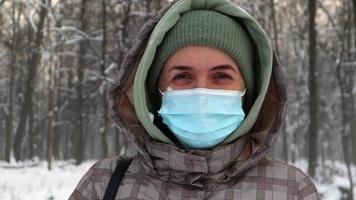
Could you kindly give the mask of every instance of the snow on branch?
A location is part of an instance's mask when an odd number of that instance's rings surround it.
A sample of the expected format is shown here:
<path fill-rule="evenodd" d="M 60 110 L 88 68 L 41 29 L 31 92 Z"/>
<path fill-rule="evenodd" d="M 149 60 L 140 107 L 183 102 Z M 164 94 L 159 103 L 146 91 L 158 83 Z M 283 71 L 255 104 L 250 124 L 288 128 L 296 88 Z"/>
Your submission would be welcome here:
<path fill-rule="evenodd" d="M 29 4 L 31 4 L 31 1 L 27 1 L 26 10 L 27 16 L 29 16 L 29 17 L 28 19 L 31 26 L 35 33 L 36 32 L 38 31 L 36 24 L 34 23 L 33 16 L 34 15 L 30 14 L 30 8 Z"/>
<path fill-rule="evenodd" d="M 145 17 L 149 16 L 149 13 L 146 12 L 134 11 L 130 13 L 129 16 L 132 17 L 132 16 Z"/>
<path fill-rule="evenodd" d="M 75 32 L 79 34 L 85 38 L 90 38 L 89 35 L 88 35 L 84 32 L 77 28 L 73 26 L 60 26 L 62 27 L 57 27 L 51 28 L 51 30 L 56 31 L 62 32 L 69 31 Z"/>
<path fill-rule="evenodd" d="M 73 36 L 64 42 L 64 44 L 73 44 L 78 43 L 84 40 L 85 39 L 81 36 L 76 35 L 74 36 Z"/>
<path fill-rule="evenodd" d="M 32 29 L 36 32 L 38 31 L 37 25 L 35 23 L 33 18 L 36 12 L 32 12 L 34 11 L 38 11 L 39 13 L 39 8 L 43 7 L 44 8 L 45 8 L 53 20 L 53 14 L 48 0 L 44 1 L 46 2 L 44 3 L 40 1 L 27 0 L 26 2 L 25 0 L 26 6 L 26 13 L 28 17 L 29 24 L 30 24 Z"/>
<path fill-rule="evenodd" d="M 112 72 L 117 68 L 117 64 L 114 62 L 112 63 L 106 68 L 104 72 L 106 76 L 107 75 L 110 74 Z"/>

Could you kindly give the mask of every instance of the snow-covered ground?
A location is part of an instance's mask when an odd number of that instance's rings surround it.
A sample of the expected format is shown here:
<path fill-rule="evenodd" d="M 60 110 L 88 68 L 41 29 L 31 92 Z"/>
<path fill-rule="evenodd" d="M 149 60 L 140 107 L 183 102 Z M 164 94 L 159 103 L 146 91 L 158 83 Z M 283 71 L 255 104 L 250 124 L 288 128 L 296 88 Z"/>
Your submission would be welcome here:
<path fill-rule="evenodd" d="M 52 171 L 47 170 L 47 162 L 35 160 L 36 161 L 27 161 L 22 163 L 8 164 L 0 161 L 0 200 L 62 200 L 67 199 L 84 173 L 86 172 L 95 161 L 94 160 L 86 161 L 79 166 L 75 166 L 72 161 L 54 161 Z M 338 187 L 349 188 L 349 182 L 346 175 L 346 167 L 340 163 L 332 163 L 333 171 L 337 176 L 326 178 L 329 180 L 322 184 L 320 180 L 326 180 L 321 176 L 325 176 L 325 170 L 318 170 L 318 178 L 320 182 L 316 181 L 317 188 L 322 194 L 322 199 L 329 200 L 340 200 L 342 195 Z M 305 161 L 296 162 L 296 165 L 305 171 L 307 166 Z M 356 192 L 356 186 L 353 191 Z"/>
<path fill-rule="evenodd" d="M 44 161 L 38 162 L 29 161 L 21 163 L 13 164 L 0 163 L 0 200 L 64 200 L 68 198 L 78 182 L 83 175 L 91 166 L 96 161 L 91 160 L 85 162 L 79 166 L 75 166 L 72 161 L 56 161 L 53 163 L 53 167 L 50 172 L 47 168 L 47 162 Z"/>

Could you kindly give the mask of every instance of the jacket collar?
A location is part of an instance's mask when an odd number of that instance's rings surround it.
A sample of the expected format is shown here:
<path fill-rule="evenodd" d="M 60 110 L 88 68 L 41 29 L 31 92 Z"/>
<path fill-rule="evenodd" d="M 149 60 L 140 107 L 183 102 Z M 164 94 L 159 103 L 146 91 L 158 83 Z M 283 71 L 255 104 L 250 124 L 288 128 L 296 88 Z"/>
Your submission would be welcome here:
<path fill-rule="evenodd" d="M 238 160 L 249 140 L 248 136 L 244 136 L 232 143 L 227 145 L 217 147 L 212 150 L 189 150 L 181 149 L 173 145 L 156 142 L 147 138 L 145 144 L 147 152 L 151 160 L 145 160 L 145 163 L 153 167 L 155 172 L 159 174 L 162 179 L 168 180 L 179 183 L 192 184 L 202 183 L 206 181 L 217 181 L 227 179 L 228 174 L 230 167 L 235 167 Z"/>

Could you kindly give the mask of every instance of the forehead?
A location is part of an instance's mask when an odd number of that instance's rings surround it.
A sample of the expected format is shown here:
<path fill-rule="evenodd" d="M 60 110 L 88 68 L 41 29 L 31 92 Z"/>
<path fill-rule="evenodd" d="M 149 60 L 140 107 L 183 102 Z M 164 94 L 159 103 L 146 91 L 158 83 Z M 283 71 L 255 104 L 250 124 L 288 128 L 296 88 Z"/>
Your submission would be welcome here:
<path fill-rule="evenodd" d="M 188 46 L 181 49 L 174 53 L 167 61 L 164 67 L 166 71 L 167 69 L 177 66 L 188 66 L 193 68 L 200 67 L 207 67 L 211 66 L 211 67 L 219 65 L 229 65 L 236 66 L 235 62 L 230 55 L 219 49 L 213 47 L 207 46 Z"/>

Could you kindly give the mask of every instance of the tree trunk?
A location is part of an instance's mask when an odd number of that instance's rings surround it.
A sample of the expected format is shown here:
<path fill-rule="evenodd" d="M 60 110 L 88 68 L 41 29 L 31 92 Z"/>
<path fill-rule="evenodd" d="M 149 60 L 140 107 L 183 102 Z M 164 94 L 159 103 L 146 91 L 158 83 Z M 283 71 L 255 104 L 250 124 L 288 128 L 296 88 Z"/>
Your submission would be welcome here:
<path fill-rule="evenodd" d="M 53 155 L 54 159 L 63 159 L 63 157 L 60 151 L 61 143 L 63 134 L 59 134 L 60 129 L 61 130 L 59 125 L 57 123 L 59 119 L 59 106 L 61 103 L 60 92 L 59 94 L 58 88 L 60 85 L 60 80 L 61 80 L 60 76 L 55 73 L 53 78 L 54 80 L 53 86 L 54 94 L 55 107 L 54 105 L 54 112 L 53 116 L 55 124 L 53 128 L 53 134 L 54 132 L 53 141 Z M 59 68 L 62 62 L 60 61 L 63 59 L 59 58 L 58 59 L 58 60 L 54 66 L 55 66 L 55 70 L 56 72 Z"/>
<path fill-rule="evenodd" d="M 10 77 L 9 86 L 9 102 L 8 113 L 6 117 L 6 123 L 5 144 L 5 160 L 6 162 L 10 162 L 11 150 L 12 139 L 13 123 L 13 89 L 14 85 L 15 65 L 17 60 L 17 56 L 16 51 L 17 42 L 16 31 L 17 33 L 16 27 L 17 23 L 16 22 L 15 10 L 16 8 L 15 3 L 13 3 L 12 8 L 12 25 L 13 25 L 12 29 L 11 50 L 10 48 L 11 59 L 9 67 L 9 79 Z"/>
<path fill-rule="evenodd" d="M 350 75 L 351 79 L 351 84 L 350 82 L 351 89 L 349 92 L 351 96 L 350 97 L 352 101 L 350 102 L 352 106 L 352 108 L 351 113 L 352 111 L 351 118 L 351 127 L 352 143 L 353 151 L 352 155 L 353 155 L 352 161 L 353 159 L 353 164 L 356 165 L 356 116 L 355 99 L 353 91 L 354 82 L 354 75 L 353 77 L 354 72 L 353 70 L 352 75 Z M 354 39 L 354 47 L 352 48 L 356 49 L 356 0 L 352 0 L 353 8 L 353 12 L 352 10 L 353 16 L 353 21 Z M 354 61 L 356 61 L 356 51 L 354 51 Z"/>
<path fill-rule="evenodd" d="M 55 72 L 54 75 L 52 78 L 54 79 L 53 84 L 53 89 L 54 95 L 53 100 L 55 103 L 54 108 L 53 119 L 55 123 L 51 126 L 55 126 L 53 128 L 53 155 L 54 159 L 62 159 L 61 157 L 60 150 L 61 143 L 60 143 L 62 138 L 62 134 L 58 134 L 59 132 L 59 127 L 57 123 L 58 122 L 59 114 L 59 110 L 58 106 L 59 106 L 61 101 L 60 100 L 59 93 L 57 88 L 59 85 L 59 79 Z M 58 66 L 59 68 L 61 61 L 60 57 L 59 59 L 60 60 L 56 62 L 54 71 L 58 70 L 57 69 Z"/>
<path fill-rule="evenodd" d="M 83 96 L 83 89 L 84 71 L 86 62 L 85 61 L 85 57 L 87 50 L 87 39 L 83 39 L 79 45 L 79 57 L 77 71 L 77 75 L 78 79 L 76 85 L 76 94 L 77 96 L 75 105 L 76 108 L 74 130 L 75 138 L 73 152 L 76 160 L 76 164 L 78 165 L 83 162 L 85 149 L 84 142 L 85 138 L 84 137 L 83 123 L 84 119 L 83 106 L 84 101 Z M 81 0 L 81 9 L 80 13 L 81 31 L 85 32 L 87 27 L 86 16 L 86 0 Z"/>
<path fill-rule="evenodd" d="M 343 41 L 342 46 L 342 51 L 339 64 L 337 67 L 337 77 L 341 93 L 342 124 L 342 130 L 341 134 L 342 142 L 342 147 L 344 159 L 347 169 L 348 179 L 349 177 L 350 188 L 347 192 L 347 199 L 354 199 L 353 187 L 354 187 L 352 174 L 351 167 L 352 160 L 351 155 L 355 147 L 352 146 L 353 139 L 352 132 L 353 112 L 354 108 L 353 101 L 353 71 L 352 67 L 347 67 L 342 65 L 344 61 L 353 61 L 353 52 L 349 50 L 352 49 L 352 17 L 353 19 L 352 12 L 353 11 L 349 6 L 349 2 L 346 2 L 345 9 L 346 7 L 348 17 L 344 25 L 344 36 L 340 37 L 341 41 Z M 346 52 L 346 60 L 344 55 Z"/>
<path fill-rule="evenodd" d="M 352 14 L 353 12 L 353 23 L 354 29 L 355 27 L 356 28 L 356 0 L 352 0 L 353 9 Z M 354 30 L 354 47 L 356 47 L 356 29 L 355 29 Z M 356 52 L 355 53 L 356 55 Z"/>
<path fill-rule="evenodd" d="M 23 155 L 24 158 L 25 156 L 30 159 L 34 157 L 37 154 L 34 152 L 38 149 L 35 149 L 37 145 L 34 144 L 37 142 L 36 137 L 38 135 L 37 131 L 34 131 L 33 128 L 34 117 L 33 110 L 33 103 L 31 103 L 30 105 L 29 103 L 28 114 L 28 134 L 29 132 L 28 143 L 29 151 L 25 152 L 27 153 L 27 155 Z M 40 127 L 40 124 L 39 125 Z"/>
<path fill-rule="evenodd" d="M 68 134 L 68 131 L 63 128 L 63 125 L 56 124 L 54 128 L 54 135 L 53 154 L 54 158 L 62 159 L 66 159 L 64 155 L 68 148 L 68 144 L 66 140 L 64 140 Z M 67 101 L 66 99 L 62 98 L 60 91 L 61 84 L 63 79 L 65 79 L 64 75 L 61 73 L 55 73 L 54 82 L 55 97 L 56 107 L 54 117 L 55 122 L 57 122 L 63 119 L 60 119 L 60 111 L 59 104 L 60 106 L 63 102 L 63 106 L 65 106 Z M 63 39 L 61 33 L 55 33 L 55 43 L 58 43 L 58 47 L 55 49 L 56 53 L 60 53 L 63 52 L 63 45 L 61 42 Z M 62 56 L 61 55 L 57 55 L 57 60 L 55 66 L 56 66 L 55 71 L 56 72 L 60 71 L 62 67 L 63 60 L 64 60 Z M 65 16 L 65 3 L 64 5 L 60 5 L 59 12 L 59 16 Z M 63 18 L 62 17 L 57 19 L 55 26 L 58 27 L 62 27 L 62 22 Z M 61 143 L 64 141 L 66 143 Z M 58 133 L 61 132 L 61 134 Z"/>
<path fill-rule="evenodd" d="M 309 20 L 309 95 L 310 93 L 309 102 L 309 114 L 310 118 L 309 133 L 309 155 L 308 162 L 309 160 L 308 173 L 313 177 L 315 177 L 315 171 L 317 166 L 318 152 L 318 121 L 317 117 L 318 113 L 318 91 L 316 69 L 317 54 L 316 43 L 316 34 L 317 36 L 315 19 L 316 11 L 316 4 L 317 4 L 316 0 L 309 0 L 308 4 Z"/>
<path fill-rule="evenodd" d="M 49 114 L 48 123 L 48 127 L 47 146 L 47 155 L 48 169 L 50 170 L 52 169 L 53 151 L 53 139 L 54 137 L 53 120 L 55 112 L 54 108 L 53 85 L 53 75 L 52 70 L 49 66 L 49 81 L 50 83 L 48 87 L 48 108 Z"/>
<path fill-rule="evenodd" d="M 26 129 L 26 124 L 30 109 L 33 101 L 32 97 L 34 90 L 35 84 L 35 80 L 38 66 L 41 60 L 41 55 L 39 51 L 42 43 L 43 37 L 43 29 L 44 23 L 47 13 L 47 8 L 41 6 L 39 17 L 39 21 L 37 25 L 37 31 L 35 36 L 34 47 L 35 47 L 32 53 L 30 58 L 28 67 L 29 71 L 28 72 L 28 76 L 26 82 L 26 87 L 24 97 L 21 108 L 20 118 L 19 122 L 14 140 L 14 156 L 17 161 L 22 159 L 22 144 Z M 46 4 L 46 0 L 42 0 L 42 4 Z"/>
<path fill-rule="evenodd" d="M 275 48 L 275 52 L 279 57 L 279 52 L 278 37 L 278 33 L 276 21 L 275 10 L 275 4 L 274 0 L 271 0 L 271 11 L 273 27 L 274 44 Z"/>
<path fill-rule="evenodd" d="M 337 67 L 337 78 L 339 86 L 341 91 L 342 121 L 341 142 L 342 142 L 341 146 L 342 146 L 344 160 L 346 165 L 350 184 L 350 190 L 347 195 L 350 197 L 347 199 L 353 199 L 353 182 L 352 173 L 350 167 L 350 151 L 351 147 L 350 142 L 350 136 L 347 132 L 348 121 L 347 97 L 347 90 L 345 82 L 345 76 L 348 76 L 344 73 L 342 73 L 341 66 L 340 64 Z M 342 63 L 343 57 L 342 55 L 340 59 L 341 61 L 340 63 Z M 344 47 L 343 50 L 344 52 Z"/>
<path fill-rule="evenodd" d="M 105 65 L 106 67 L 106 41 L 107 41 L 106 37 L 107 27 L 106 23 L 107 19 L 106 18 L 107 14 L 106 9 L 106 0 L 102 0 L 102 27 L 103 31 L 102 52 L 101 70 L 102 80 L 102 88 L 103 86 L 102 95 L 103 116 L 103 124 L 101 128 L 100 129 L 101 134 L 102 152 L 102 156 L 107 158 L 108 154 L 107 133 L 108 131 L 108 107 L 106 95 L 107 95 L 106 82 Z"/>
<path fill-rule="evenodd" d="M 73 96 L 75 95 L 71 95 L 69 99 L 69 108 L 66 112 L 66 118 L 70 123 L 66 126 L 65 137 L 65 159 L 74 158 L 75 160 L 75 148 L 76 142 L 75 144 L 76 138 L 76 134 L 74 128 L 76 121 L 75 114 L 76 110 L 76 98 L 78 98 Z M 70 70 L 68 73 L 67 87 L 71 90 L 75 90 L 74 85 L 74 70 Z M 71 132 L 70 133 L 70 134 L 67 133 Z"/>
<path fill-rule="evenodd" d="M 54 128 L 56 111 L 54 103 L 54 98 L 55 94 L 54 89 L 55 91 L 55 84 L 54 86 L 55 78 L 54 73 L 56 65 L 52 55 L 51 54 L 48 63 L 49 63 L 47 67 L 48 67 L 48 108 L 48 126 L 47 131 L 48 129 L 47 138 L 47 159 L 48 167 L 47 165 L 48 171 L 52 169 L 53 154 L 54 144 L 54 134 L 55 136 Z M 49 40 L 51 39 L 50 24 L 51 23 L 47 23 L 47 35 Z"/>

